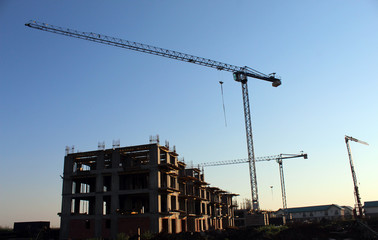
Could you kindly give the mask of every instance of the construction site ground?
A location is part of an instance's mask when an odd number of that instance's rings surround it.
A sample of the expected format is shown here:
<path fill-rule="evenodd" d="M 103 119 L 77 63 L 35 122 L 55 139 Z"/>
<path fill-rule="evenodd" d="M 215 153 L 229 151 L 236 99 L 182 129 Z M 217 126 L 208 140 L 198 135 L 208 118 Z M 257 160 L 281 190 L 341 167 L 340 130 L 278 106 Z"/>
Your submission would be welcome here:
<path fill-rule="evenodd" d="M 288 239 L 305 240 L 365 240 L 378 239 L 378 218 L 364 221 L 362 224 L 356 221 L 340 221 L 334 222 L 325 221 L 318 223 L 294 223 L 283 226 L 267 226 L 250 228 L 244 229 L 232 228 L 221 230 L 202 232 L 186 232 L 175 234 L 153 234 L 149 232 L 141 233 L 140 240 L 228 240 L 244 239 L 259 240 L 290 240 Z M 53 229 L 54 234 L 50 231 L 37 237 L 32 235 L 25 239 L 58 239 L 58 229 Z M 0 239 L 21 239 L 10 229 L 0 229 Z M 117 238 L 117 240 L 137 240 L 139 236 L 128 236 L 120 234 Z"/>
<path fill-rule="evenodd" d="M 361 224 L 356 221 L 345 221 L 331 222 L 325 221 L 318 223 L 294 223 L 283 226 L 267 226 L 243 229 L 231 228 L 224 230 L 211 231 L 195 233 L 188 232 L 176 234 L 160 234 L 156 235 L 148 234 L 142 234 L 141 239 L 162 239 L 177 240 L 181 239 L 200 240 L 232 240 L 236 239 L 275 240 L 290 240 L 294 239 L 299 240 L 329 240 L 333 239 L 338 240 L 351 240 L 378 239 L 378 219 L 374 219 Z M 128 239 L 137 239 L 137 235 Z M 369 226 L 367 229 L 366 224 Z"/>

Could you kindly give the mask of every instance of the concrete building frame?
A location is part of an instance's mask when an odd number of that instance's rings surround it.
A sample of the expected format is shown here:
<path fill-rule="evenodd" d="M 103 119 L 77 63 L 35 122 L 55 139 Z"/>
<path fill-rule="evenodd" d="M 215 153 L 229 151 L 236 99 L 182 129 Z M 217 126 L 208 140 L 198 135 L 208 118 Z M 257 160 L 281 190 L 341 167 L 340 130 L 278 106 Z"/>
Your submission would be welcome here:
<path fill-rule="evenodd" d="M 123 233 L 130 236 L 135 234 L 139 231 L 144 232 L 149 231 L 155 233 L 178 233 L 184 231 L 203 231 L 213 229 L 219 229 L 234 226 L 234 206 L 231 199 L 236 195 L 211 186 L 205 182 L 203 172 L 197 168 L 188 168 L 184 162 L 178 160 L 178 154 L 167 146 L 162 146 L 156 143 L 76 153 L 70 153 L 65 156 L 63 178 L 62 201 L 60 239 L 76 239 L 97 238 L 116 239 L 119 233 Z"/>

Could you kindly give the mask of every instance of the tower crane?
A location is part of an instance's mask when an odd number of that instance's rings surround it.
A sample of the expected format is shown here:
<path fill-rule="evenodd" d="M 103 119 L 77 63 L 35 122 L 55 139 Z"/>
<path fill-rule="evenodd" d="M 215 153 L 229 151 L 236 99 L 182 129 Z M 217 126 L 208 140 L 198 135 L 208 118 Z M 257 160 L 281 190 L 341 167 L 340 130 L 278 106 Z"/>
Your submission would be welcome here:
<path fill-rule="evenodd" d="M 217 61 L 180 52 L 166 49 L 145 44 L 121 39 L 91 32 L 84 32 L 52 25 L 35 21 L 31 21 L 25 24 L 28 27 L 48 32 L 86 40 L 113 46 L 155 55 L 204 66 L 214 68 L 218 70 L 228 71 L 233 73 L 234 80 L 241 83 L 242 90 L 245 124 L 248 155 L 249 170 L 250 176 L 251 186 L 252 204 L 255 211 L 259 210 L 258 194 L 256 178 L 256 173 L 253 140 L 248 90 L 247 79 L 249 77 L 266 81 L 271 82 L 273 87 L 277 87 L 281 84 L 281 80 L 275 76 L 275 73 L 267 75 L 251 68 L 246 66 L 242 67 L 224 63 Z"/>
<path fill-rule="evenodd" d="M 297 158 L 303 157 L 304 159 L 308 159 L 308 155 L 302 152 L 299 154 L 281 154 L 277 155 L 260 157 L 256 157 L 255 160 L 257 162 L 266 161 L 270 161 L 274 160 L 278 163 L 279 167 L 281 186 L 283 209 L 283 210 L 286 215 L 287 203 L 285 186 L 284 177 L 283 164 L 282 160 L 286 159 Z M 200 167 L 204 167 L 217 166 L 235 164 L 247 163 L 249 162 L 248 158 L 243 158 L 245 159 L 239 159 L 220 161 L 212 162 L 208 162 L 199 164 Z"/>
<path fill-rule="evenodd" d="M 361 219 L 363 217 L 363 213 L 360 195 L 359 192 L 358 184 L 353 162 L 352 157 L 349 141 L 352 141 L 360 143 L 365 145 L 369 145 L 368 143 L 349 136 L 346 136 L 345 134 L 345 140 L 348 153 L 349 161 L 351 169 L 352 176 L 354 185 L 354 194 L 356 207 L 358 211 L 358 215 Z"/>

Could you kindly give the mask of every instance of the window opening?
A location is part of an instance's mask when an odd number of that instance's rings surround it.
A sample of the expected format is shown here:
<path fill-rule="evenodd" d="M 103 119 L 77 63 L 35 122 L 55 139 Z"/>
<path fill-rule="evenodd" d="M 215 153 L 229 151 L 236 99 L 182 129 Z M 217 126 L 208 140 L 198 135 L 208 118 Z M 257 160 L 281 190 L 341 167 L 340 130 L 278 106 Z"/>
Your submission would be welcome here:
<path fill-rule="evenodd" d="M 177 210 L 176 204 L 176 200 L 177 200 L 176 196 L 171 196 L 171 210 L 175 211 L 176 210 Z"/>
<path fill-rule="evenodd" d="M 111 206 L 111 197 L 109 196 L 104 196 L 103 201 L 103 215 L 105 215 L 110 214 Z"/>
<path fill-rule="evenodd" d="M 161 195 L 161 212 L 167 212 L 167 195 Z"/>
<path fill-rule="evenodd" d="M 88 214 L 89 212 L 89 200 L 80 200 L 80 208 L 79 213 L 82 214 Z"/>
<path fill-rule="evenodd" d="M 103 179 L 103 191 L 106 192 L 111 191 L 111 176 L 104 176 Z"/>

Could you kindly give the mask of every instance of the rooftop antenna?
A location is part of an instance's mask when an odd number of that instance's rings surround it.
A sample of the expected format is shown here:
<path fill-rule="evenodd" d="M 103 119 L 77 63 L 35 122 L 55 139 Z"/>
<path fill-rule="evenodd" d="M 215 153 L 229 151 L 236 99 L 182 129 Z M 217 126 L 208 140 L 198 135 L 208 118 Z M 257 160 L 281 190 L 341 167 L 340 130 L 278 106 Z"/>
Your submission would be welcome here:
<path fill-rule="evenodd" d="M 68 146 L 66 146 L 65 151 L 65 155 L 67 156 L 70 152 L 70 147 Z"/>
<path fill-rule="evenodd" d="M 155 136 L 150 135 L 150 143 L 155 143 L 159 144 L 159 134 L 158 134 Z"/>
<path fill-rule="evenodd" d="M 98 150 L 105 150 L 105 142 L 104 141 L 102 142 L 98 142 Z"/>
<path fill-rule="evenodd" d="M 120 146 L 120 140 L 119 139 L 117 140 L 113 140 L 112 146 L 114 151 L 115 148 L 119 148 Z"/>

